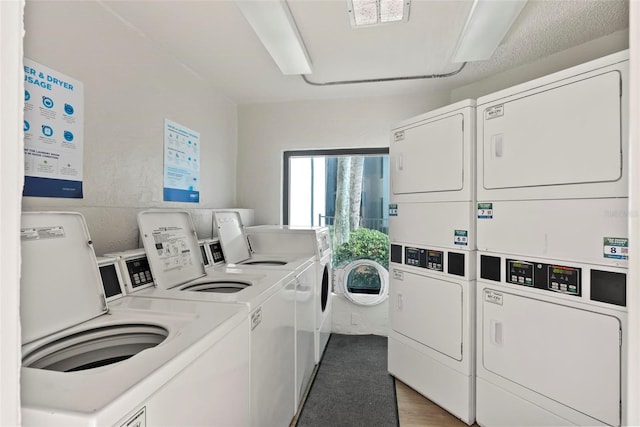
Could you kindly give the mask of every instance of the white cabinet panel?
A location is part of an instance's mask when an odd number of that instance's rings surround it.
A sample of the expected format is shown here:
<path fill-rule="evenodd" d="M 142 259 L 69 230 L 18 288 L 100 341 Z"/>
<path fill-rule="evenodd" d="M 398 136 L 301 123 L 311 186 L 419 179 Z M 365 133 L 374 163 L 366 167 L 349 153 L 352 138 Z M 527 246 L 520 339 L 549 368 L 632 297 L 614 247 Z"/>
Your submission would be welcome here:
<path fill-rule="evenodd" d="M 390 301 L 390 313 L 392 329 L 437 351 L 458 361 L 462 360 L 462 343 L 463 303 L 462 286 L 457 283 L 411 273 L 394 269 L 391 274 Z"/>
<path fill-rule="evenodd" d="M 487 370 L 519 385 L 610 425 L 620 425 L 620 412 L 621 386 L 620 321 L 615 317 L 502 292 L 486 290 L 480 296 L 482 302 L 480 348 L 479 362 Z"/>

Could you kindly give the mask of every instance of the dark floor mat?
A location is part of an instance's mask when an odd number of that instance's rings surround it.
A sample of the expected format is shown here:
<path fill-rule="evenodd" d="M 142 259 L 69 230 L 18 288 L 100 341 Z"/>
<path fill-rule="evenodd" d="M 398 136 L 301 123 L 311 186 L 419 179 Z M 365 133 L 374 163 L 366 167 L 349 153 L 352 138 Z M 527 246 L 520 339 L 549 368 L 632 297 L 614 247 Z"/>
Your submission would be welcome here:
<path fill-rule="evenodd" d="M 387 370 L 387 338 L 374 335 L 350 335 L 332 334 L 315 378 L 297 423 L 296 427 L 345 426 L 383 426 L 394 427 L 398 426 L 398 419 L 394 380 Z"/>

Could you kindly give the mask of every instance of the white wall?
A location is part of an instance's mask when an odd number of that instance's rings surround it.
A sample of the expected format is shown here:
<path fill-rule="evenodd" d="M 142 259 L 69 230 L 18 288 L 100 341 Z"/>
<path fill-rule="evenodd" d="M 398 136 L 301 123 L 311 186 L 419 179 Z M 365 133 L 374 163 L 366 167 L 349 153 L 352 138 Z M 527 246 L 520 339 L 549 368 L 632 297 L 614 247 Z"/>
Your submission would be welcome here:
<path fill-rule="evenodd" d="M 389 319 L 389 300 L 388 298 L 379 304 L 374 306 L 368 306 L 356 305 L 350 301 L 341 294 L 332 294 L 332 332 L 343 334 L 352 334 L 357 335 L 372 334 L 382 336 L 388 336 L 390 324 Z"/>
<path fill-rule="evenodd" d="M 24 56 L 83 82 L 85 95 L 84 199 L 23 198 L 23 210 L 74 210 L 85 214 L 97 253 L 133 248 L 138 246 L 136 214 L 140 209 L 154 207 L 189 209 L 193 214 L 199 237 L 209 237 L 211 233 L 211 214 L 209 208 L 235 206 L 235 191 L 237 132 L 237 110 L 234 104 L 218 96 L 201 80 L 135 30 L 126 25 L 96 2 L 62 1 L 28 1 L 25 10 L 25 25 Z M 163 202 L 163 127 L 165 117 L 199 132 L 201 137 L 200 204 Z"/>
<path fill-rule="evenodd" d="M 279 224 L 281 219 L 282 165 L 283 150 L 342 148 L 388 147 L 391 126 L 399 121 L 444 105 L 448 102 L 449 93 L 444 93 L 431 97 L 413 96 L 324 101 L 307 101 L 267 104 L 239 105 L 237 200 L 239 205 L 253 207 L 256 211 L 256 223 Z"/>
<path fill-rule="evenodd" d="M 1 143 L 0 148 L 0 296 L 0 425 L 7 426 L 18 425 L 20 420 L 19 368 L 21 364 L 20 344 L 21 340 L 19 316 L 20 240 L 19 236 L 20 216 L 20 202 L 23 178 L 22 110 L 15 107 L 22 104 L 24 98 L 22 68 L 22 41 L 23 27 L 22 23 L 23 3 L 19 1 L 0 1 L 0 38 L 2 45 L 0 52 L 0 136 Z"/>
<path fill-rule="evenodd" d="M 473 99 L 488 94 L 559 71 L 614 53 L 627 49 L 629 45 L 629 30 L 623 30 L 537 60 L 533 62 L 494 75 L 488 78 L 456 89 L 451 92 L 451 103 L 470 98 Z"/>

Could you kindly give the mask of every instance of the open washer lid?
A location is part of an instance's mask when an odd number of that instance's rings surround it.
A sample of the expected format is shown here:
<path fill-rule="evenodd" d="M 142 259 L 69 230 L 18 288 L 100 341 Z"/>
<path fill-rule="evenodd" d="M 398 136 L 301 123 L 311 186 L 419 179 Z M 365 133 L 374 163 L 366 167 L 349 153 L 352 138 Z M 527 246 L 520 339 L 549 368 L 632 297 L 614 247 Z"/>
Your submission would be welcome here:
<path fill-rule="evenodd" d="M 206 275 L 195 229 L 191 216 L 188 212 L 171 210 L 140 211 L 137 217 L 140 232 L 151 271 L 157 286 L 162 289 L 169 289 L 178 285 L 197 279 Z"/>
<path fill-rule="evenodd" d="M 239 213 L 234 211 L 214 211 L 213 216 L 217 227 L 219 240 L 224 254 L 225 261 L 229 264 L 238 264 L 251 259 L 251 251 L 249 247 L 243 224 Z"/>
<path fill-rule="evenodd" d="M 21 306 L 22 343 L 26 344 L 53 333 L 63 330 L 99 316 L 107 312 L 107 306 L 94 250 L 84 218 L 81 214 L 69 212 L 29 212 L 22 214 L 21 233 L 21 249 L 22 255 L 20 296 Z"/>

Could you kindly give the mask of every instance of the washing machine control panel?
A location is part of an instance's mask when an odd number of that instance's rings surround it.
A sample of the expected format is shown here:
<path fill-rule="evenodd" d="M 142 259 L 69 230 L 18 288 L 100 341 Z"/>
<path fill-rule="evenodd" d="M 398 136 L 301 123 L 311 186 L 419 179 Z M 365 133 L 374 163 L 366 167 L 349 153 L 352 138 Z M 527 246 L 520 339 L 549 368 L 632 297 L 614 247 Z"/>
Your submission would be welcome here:
<path fill-rule="evenodd" d="M 409 247 L 405 247 L 405 264 L 437 271 L 443 271 L 444 262 L 443 264 L 444 251 Z"/>
<path fill-rule="evenodd" d="M 213 260 L 213 264 L 223 263 L 224 261 L 224 256 L 222 251 L 221 244 L 218 242 L 212 242 L 209 246 L 210 251 L 212 255 Z"/>
<path fill-rule="evenodd" d="M 550 264 L 531 262 L 519 260 L 506 259 L 506 278 L 507 282 L 512 284 L 531 287 L 576 296 L 581 296 L 581 270 L 580 268 Z"/>
<path fill-rule="evenodd" d="M 147 284 L 153 283 L 153 279 L 148 261 L 146 257 L 142 257 L 129 260 L 126 261 L 127 270 L 131 281 L 131 284 L 134 289 Z"/>

